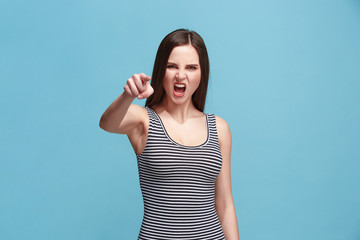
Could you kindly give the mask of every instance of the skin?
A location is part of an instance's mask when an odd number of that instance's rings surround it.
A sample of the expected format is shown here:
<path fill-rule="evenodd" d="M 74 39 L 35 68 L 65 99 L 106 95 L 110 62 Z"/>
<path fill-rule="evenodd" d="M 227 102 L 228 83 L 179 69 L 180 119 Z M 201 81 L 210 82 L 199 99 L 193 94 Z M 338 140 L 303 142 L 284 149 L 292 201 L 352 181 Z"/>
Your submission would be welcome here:
<path fill-rule="evenodd" d="M 166 94 L 161 104 L 152 107 L 160 117 L 170 137 L 175 141 L 183 145 L 190 146 L 195 146 L 204 143 L 207 137 L 207 132 L 206 119 L 204 113 L 196 109 L 193 104 L 191 97 L 199 85 L 201 77 L 201 72 L 198 53 L 195 48 L 189 45 L 175 47 L 172 51 L 169 57 L 163 83 Z M 126 134 L 129 139 L 136 154 L 142 154 L 146 144 L 149 125 L 149 118 L 145 108 L 131 103 L 136 98 L 141 99 L 149 97 L 154 91 L 149 83 L 150 77 L 143 73 L 135 74 L 129 78 L 124 88 L 124 92 L 108 107 L 101 117 L 99 125 L 103 130 L 113 133 Z M 215 184 L 215 207 L 226 238 L 228 240 L 238 240 L 239 236 L 238 227 L 231 187 L 231 134 L 230 129 L 226 121 L 216 115 L 216 122 L 220 147 L 223 161 L 221 170 Z M 177 96 L 174 92 L 174 84 L 185 84 L 186 88 L 185 92 L 183 96 Z"/>

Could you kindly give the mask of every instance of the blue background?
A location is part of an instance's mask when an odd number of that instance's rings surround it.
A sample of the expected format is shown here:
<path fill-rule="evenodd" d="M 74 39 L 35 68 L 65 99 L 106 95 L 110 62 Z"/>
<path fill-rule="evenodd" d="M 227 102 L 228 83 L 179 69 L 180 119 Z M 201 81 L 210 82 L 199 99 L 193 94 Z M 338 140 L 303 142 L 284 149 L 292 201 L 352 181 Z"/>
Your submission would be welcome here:
<path fill-rule="evenodd" d="M 135 155 L 126 136 L 108 133 L 99 128 L 98 123 L 103 112 L 122 91 L 126 81 L 132 74 L 142 72 L 151 74 L 157 48 L 164 36 L 175 29 L 184 27 L 198 32 L 206 42 L 210 59 L 211 73 L 206 111 L 221 116 L 229 123 L 233 138 L 232 167 L 232 185 L 241 240 L 272 239 L 276 240 L 325 239 L 353 240 L 360 239 L 360 0 L 242 1 L 109 1 L 66 0 L 62 1 L 34 1 L 1 0 L 0 5 L 0 94 L 1 98 L 0 151 L 0 239 L 8 240 L 17 239 L 136 239 L 142 219 L 143 209 Z M 145 101 L 135 101 L 142 106 Z"/>

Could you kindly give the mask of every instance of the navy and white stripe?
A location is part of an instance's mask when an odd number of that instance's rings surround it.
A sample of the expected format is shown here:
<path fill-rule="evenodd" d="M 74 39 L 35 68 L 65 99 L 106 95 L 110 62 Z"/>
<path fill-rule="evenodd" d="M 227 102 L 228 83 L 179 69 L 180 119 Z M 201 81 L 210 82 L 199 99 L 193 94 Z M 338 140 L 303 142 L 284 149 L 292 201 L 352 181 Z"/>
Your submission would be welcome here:
<path fill-rule="evenodd" d="M 150 108 L 146 107 L 150 118 L 147 143 L 143 153 L 137 156 L 140 185 L 144 203 L 144 215 L 139 235 L 137 240 L 163 240 L 167 239 L 196 240 L 221 240 L 225 239 L 215 208 L 215 182 L 222 166 L 222 158 L 217 134 L 215 118 L 214 114 L 206 114 L 208 134 L 207 139 L 203 144 L 196 146 L 183 146 L 170 138 L 159 116 Z"/>

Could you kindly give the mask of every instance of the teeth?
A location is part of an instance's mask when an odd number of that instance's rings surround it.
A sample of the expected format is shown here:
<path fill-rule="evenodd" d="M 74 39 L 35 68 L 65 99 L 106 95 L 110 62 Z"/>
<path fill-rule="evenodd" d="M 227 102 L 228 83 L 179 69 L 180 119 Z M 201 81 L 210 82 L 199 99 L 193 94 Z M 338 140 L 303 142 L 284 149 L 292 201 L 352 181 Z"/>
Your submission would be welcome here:
<path fill-rule="evenodd" d="M 175 86 L 180 88 L 184 88 L 186 86 L 183 84 L 175 84 Z"/>

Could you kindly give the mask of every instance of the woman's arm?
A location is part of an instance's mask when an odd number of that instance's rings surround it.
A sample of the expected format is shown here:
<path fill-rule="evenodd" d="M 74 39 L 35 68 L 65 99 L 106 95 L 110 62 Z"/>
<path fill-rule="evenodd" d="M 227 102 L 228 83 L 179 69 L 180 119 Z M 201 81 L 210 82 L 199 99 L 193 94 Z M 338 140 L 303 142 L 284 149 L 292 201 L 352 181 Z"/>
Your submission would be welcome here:
<path fill-rule="evenodd" d="M 136 97 L 140 99 L 149 97 L 153 92 L 153 90 L 149 83 L 150 77 L 142 73 L 140 74 L 135 74 L 129 79 L 124 87 L 124 92 L 118 97 L 114 101 L 106 110 L 101 117 L 99 124 L 100 128 L 112 133 L 127 134 L 132 145 L 136 153 L 140 154 L 143 143 L 146 143 L 146 131 L 148 123 L 147 111 L 144 108 L 134 104 L 131 104 Z"/>
<path fill-rule="evenodd" d="M 226 121 L 221 118 L 216 116 L 217 129 L 220 146 L 221 151 L 223 160 L 222 168 L 216 181 L 215 188 L 215 205 L 217 213 L 225 235 L 226 240 L 239 240 L 239 233 L 235 208 L 232 195 L 231 184 L 231 143 L 231 134 L 230 129 Z"/>

